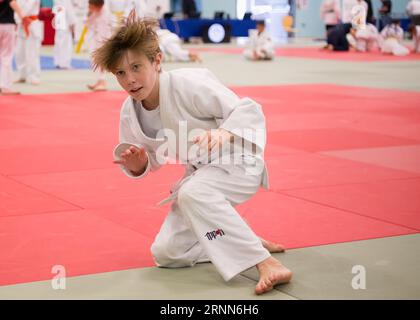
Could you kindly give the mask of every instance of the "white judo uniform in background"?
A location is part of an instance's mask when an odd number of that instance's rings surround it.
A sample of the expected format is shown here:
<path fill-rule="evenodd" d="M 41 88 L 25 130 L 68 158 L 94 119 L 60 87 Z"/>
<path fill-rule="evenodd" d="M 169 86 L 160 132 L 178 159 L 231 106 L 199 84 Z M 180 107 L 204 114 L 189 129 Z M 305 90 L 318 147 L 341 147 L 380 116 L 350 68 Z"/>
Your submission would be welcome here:
<path fill-rule="evenodd" d="M 15 14 L 15 20 L 17 24 L 17 33 L 16 54 L 15 54 L 17 69 L 19 75 L 19 79 L 24 80 L 35 85 L 39 83 L 41 70 L 40 65 L 40 49 L 43 38 L 43 31 L 44 33 L 43 23 L 37 19 L 40 9 L 40 0 L 16 0 L 22 11 L 23 17 L 31 17 L 32 21 L 29 26 L 29 36 L 25 31 L 21 20 L 17 14 Z"/>
<path fill-rule="evenodd" d="M 406 11 L 409 16 L 420 15 L 420 0 L 412 0 L 407 4 L 406 8 Z"/>
<path fill-rule="evenodd" d="M 353 18 L 353 14 L 352 13 L 353 7 L 354 7 L 359 4 L 357 0 L 343 0 L 342 3 L 342 13 L 341 22 L 344 23 L 351 23 Z"/>
<path fill-rule="evenodd" d="M 84 0 L 71 0 L 75 11 L 76 20 L 75 29 L 75 37 L 76 41 L 79 41 L 85 26 L 85 22 L 87 18 L 88 10 L 88 1 Z M 84 41 L 82 47 L 85 52 L 87 49 L 87 42 L 89 41 Z"/>
<path fill-rule="evenodd" d="M 129 0 L 105 0 L 105 4 L 108 8 L 108 9 L 112 16 L 112 24 L 113 28 L 117 28 L 120 22 L 124 17 L 125 9 L 131 5 L 131 1 Z"/>
<path fill-rule="evenodd" d="M 338 1 L 339 0 L 324 0 L 321 5 L 320 8 L 320 16 L 323 21 L 325 25 L 335 25 L 339 23 L 340 19 L 340 5 Z"/>
<path fill-rule="evenodd" d="M 389 53 L 398 56 L 404 56 L 409 54 L 409 49 L 402 44 L 403 37 L 404 33 L 403 29 L 397 24 L 389 24 L 382 30 L 381 34 L 381 49 L 383 53 Z"/>
<path fill-rule="evenodd" d="M 175 61 L 181 61 L 183 62 L 190 61 L 189 51 L 181 47 L 182 40 L 175 34 L 166 29 L 157 29 L 156 32 L 158 36 L 159 40 L 159 44 L 164 56 L 164 60 Z"/>
<path fill-rule="evenodd" d="M 255 140 L 254 148 L 257 152 L 242 151 L 240 155 L 244 161 L 240 164 L 204 163 L 203 164 L 186 162 L 185 166 L 186 170 L 184 177 L 172 187 L 171 196 L 161 203 L 173 200 L 172 207 L 152 245 L 151 250 L 157 265 L 167 267 L 178 267 L 193 266 L 196 262 L 211 261 L 226 281 L 243 271 L 270 257 L 270 253 L 262 246 L 261 241 L 244 221 L 235 209 L 235 205 L 245 202 L 257 192 L 260 186 L 268 187 L 268 176 L 262 155 L 265 145 L 265 138 Z M 241 99 L 217 80 L 211 72 L 205 69 L 179 69 L 168 72 L 162 72 L 159 77 L 160 90 L 159 110 L 161 126 L 176 134 L 177 141 L 168 145 L 169 150 L 177 150 L 176 144 L 182 143 L 183 137 L 178 133 L 183 120 L 189 133 L 196 128 L 207 130 L 221 128 L 236 134 L 245 140 L 249 139 L 236 130 L 246 128 L 256 131 L 261 130 L 265 133 L 265 119 L 260 105 L 248 98 Z M 141 145 L 145 148 L 149 161 L 145 172 L 140 177 L 135 177 L 121 165 L 122 169 L 128 177 L 141 178 L 160 167 L 156 153 L 166 140 L 146 136 L 145 131 L 140 124 L 136 110 L 143 107 L 128 96 L 122 107 L 120 118 L 120 142 Z M 114 150 L 114 157 L 118 159 L 124 147 L 122 143 Z M 255 163 L 260 165 L 261 170 L 250 174 L 248 169 L 255 167 Z M 177 152 L 177 157 L 182 157 L 182 153 Z"/>
<path fill-rule="evenodd" d="M 102 45 L 104 41 L 112 36 L 112 19 L 111 15 L 108 10 L 108 8 L 104 5 L 99 12 L 93 13 L 87 18 L 86 25 L 88 29 L 90 36 L 90 40 L 88 45 L 88 49 L 90 54 Z M 99 80 L 105 80 L 105 73 L 100 70 L 96 70 L 97 75 Z"/>
<path fill-rule="evenodd" d="M 275 49 L 274 44 L 271 37 L 267 31 L 263 31 L 259 35 L 257 30 L 249 30 L 249 40 L 247 44 L 247 48 L 244 50 L 243 54 L 246 59 L 252 60 L 255 58 L 259 59 L 263 59 L 269 60 L 274 58 L 275 54 Z M 255 52 L 256 58 L 254 55 Z"/>
<path fill-rule="evenodd" d="M 128 6 L 126 6 L 124 16 L 127 17 L 132 9 L 136 9 L 136 13 L 139 18 L 145 18 L 143 17 L 159 19 L 163 17 L 163 11 L 165 10 L 163 2 L 158 0 L 128 0 L 129 2 Z"/>
<path fill-rule="evenodd" d="M 72 0 L 54 0 L 53 14 L 55 14 L 54 23 L 55 30 L 54 47 L 54 65 L 63 68 L 71 68 L 71 61 L 73 49 L 73 40 L 72 27 L 75 31 L 76 17 L 75 12 Z"/>
<path fill-rule="evenodd" d="M 379 45 L 379 41 L 380 37 L 377 29 L 374 25 L 370 24 L 366 24 L 366 27 L 363 29 L 358 29 L 354 37 L 350 34 L 346 35 L 348 40 L 351 45 L 356 48 L 357 51 L 364 52 L 378 50 L 380 46 Z"/>

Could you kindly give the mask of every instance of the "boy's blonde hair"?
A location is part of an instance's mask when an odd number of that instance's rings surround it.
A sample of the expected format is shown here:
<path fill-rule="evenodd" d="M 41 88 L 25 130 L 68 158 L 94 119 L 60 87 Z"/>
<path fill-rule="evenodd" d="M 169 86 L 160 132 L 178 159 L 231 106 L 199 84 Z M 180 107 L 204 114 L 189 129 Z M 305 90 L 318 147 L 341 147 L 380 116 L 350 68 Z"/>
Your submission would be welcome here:
<path fill-rule="evenodd" d="M 151 63 L 155 60 L 157 54 L 161 52 L 159 45 L 158 36 L 154 30 L 160 25 L 157 20 L 148 18 L 138 19 L 134 9 L 132 10 L 127 18 L 113 35 L 110 39 L 106 40 L 103 45 L 94 51 L 92 57 L 94 69 L 100 69 L 111 72 L 115 72 L 118 64 L 123 56 L 128 50 L 145 55 Z"/>

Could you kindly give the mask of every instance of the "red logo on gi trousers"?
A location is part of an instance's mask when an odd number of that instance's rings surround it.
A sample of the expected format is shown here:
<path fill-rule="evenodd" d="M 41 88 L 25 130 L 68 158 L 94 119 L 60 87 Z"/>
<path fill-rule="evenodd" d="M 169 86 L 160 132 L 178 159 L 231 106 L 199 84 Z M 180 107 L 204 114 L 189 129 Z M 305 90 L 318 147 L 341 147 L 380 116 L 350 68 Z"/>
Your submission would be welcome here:
<path fill-rule="evenodd" d="M 225 235 L 224 231 L 221 229 L 216 229 L 218 230 L 211 231 L 206 233 L 205 236 L 209 239 L 207 240 L 212 240 L 219 236 L 219 237 Z"/>

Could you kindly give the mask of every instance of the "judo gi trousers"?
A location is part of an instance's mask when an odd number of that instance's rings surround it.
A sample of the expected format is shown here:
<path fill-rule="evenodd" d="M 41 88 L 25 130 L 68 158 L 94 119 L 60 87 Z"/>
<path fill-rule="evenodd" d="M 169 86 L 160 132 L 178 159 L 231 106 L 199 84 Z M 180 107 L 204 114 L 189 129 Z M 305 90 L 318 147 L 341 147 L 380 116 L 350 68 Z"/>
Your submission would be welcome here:
<path fill-rule="evenodd" d="M 408 48 L 401 44 L 395 39 L 391 38 L 392 39 L 387 39 L 383 42 L 382 47 L 382 52 L 385 53 L 390 53 L 396 56 L 404 56 L 409 54 L 410 52 Z"/>
<path fill-rule="evenodd" d="M 12 83 L 12 61 L 14 49 L 15 41 L 15 24 L 0 24 L 0 88 L 7 89 L 11 89 Z"/>
<path fill-rule="evenodd" d="M 171 268 L 192 266 L 199 262 L 211 261 L 224 279 L 228 281 L 238 274 L 270 257 L 270 253 L 263 247 L 260 239 L 244 221 L 235 209 L 235 205 L 242 203 L 251 198 L 257 191 L 261 184 L 261 174 L 254 175 L 246 172 L 246 164 L 234 166 L 230 166 L 228 170 L 220 166 L 206 165 L 193 172 L 186 182 L 182 183 L 178 191 L 176 200 L 172 204 L 171 210 L 165 220 L 151 247 L 151 251 L 158 266 Z"/>
<path fill-rule="evenodd" d="M 39 82 L 40 78 L 41 71 L 40 62 L 40 51 L 42 39 L 35 36 L 31 34 L 29 37 L 19 36 L 17 37 L 16 58 L 16 64 L 20 79 L 24 79 L 31 83 L 35 83 Z"/>
<path fill-rule="evenodd" d="M 55 33 L 54 57 L 54 65 L 63 68 L 71 68 L 71 62 L 73 47 L 73 41 L 71 32 L 68 30 L 56 30 Z"/>

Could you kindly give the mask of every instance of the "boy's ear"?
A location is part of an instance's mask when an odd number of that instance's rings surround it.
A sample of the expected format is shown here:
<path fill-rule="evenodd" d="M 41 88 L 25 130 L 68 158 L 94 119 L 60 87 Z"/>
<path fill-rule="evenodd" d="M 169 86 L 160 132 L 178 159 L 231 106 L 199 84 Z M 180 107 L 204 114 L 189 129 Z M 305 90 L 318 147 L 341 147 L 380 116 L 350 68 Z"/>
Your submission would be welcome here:
<path fill-rule="evenodd" d="M 160 52 L 156 55 L 155 59 L 156 65 L 156 71 L 160 72 L 161 70 L 161 65 L 163 57 L 162 53 Z"/>

